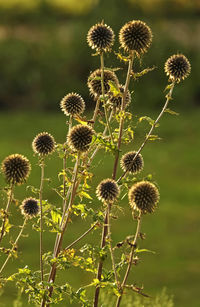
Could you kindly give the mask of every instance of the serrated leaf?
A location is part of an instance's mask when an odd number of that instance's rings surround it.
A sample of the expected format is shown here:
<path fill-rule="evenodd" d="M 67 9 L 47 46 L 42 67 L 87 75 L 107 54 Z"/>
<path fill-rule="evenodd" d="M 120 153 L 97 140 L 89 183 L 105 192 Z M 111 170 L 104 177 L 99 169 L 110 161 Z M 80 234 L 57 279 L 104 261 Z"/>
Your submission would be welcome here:
<path fill-rule="evenodd" d="M 111 81 L 108 82 L 108 83 L 110 87 L 110 91 L 111 91 L 114 97 L 120 95 L 121 94 L 119 89 L 115 83 Z"/>
<path fill-rule="evenodd" d="M 53 210 L 51 210 L 51 214 L 52 220 L 54 224 L 60 224 L 61 220 L 62 217 L 60 216 L 62 215 L 57 212 Z"/>
<path fill-rule="evenodd" d="M 82 190 L 79 194 L 79 195 L 88 199 L 92 200 L 92 198 L 87 192 L 83 191 Z"/>
<path fill-rule="evenodd" d="M 131 72 L 133 73 L 131 74 L 134 79 L 140 78 L 141 77 L 149 72 L 154 70 L 156 67 L 157 66 L 155 66 L 151 67 L 149 69 L 149 67 L 145 69 L 140 72 L 134 73 L 135 72 Z"/>

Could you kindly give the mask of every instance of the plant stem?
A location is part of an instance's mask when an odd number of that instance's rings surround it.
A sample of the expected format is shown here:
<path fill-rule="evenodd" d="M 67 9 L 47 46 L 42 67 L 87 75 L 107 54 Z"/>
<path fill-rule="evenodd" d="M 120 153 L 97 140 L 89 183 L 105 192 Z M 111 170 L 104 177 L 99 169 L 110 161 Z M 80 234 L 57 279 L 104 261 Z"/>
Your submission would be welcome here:
<path fill-rule="evenodd" d="M 152 132 L 158 123 L 160 119 L 164 113 L 167 108 L 169 102 L 172 98 L 172 95 L 175 84 L 175 82 L 174 81 L 171 85 L 170 91 L 169 92 L 166 96 L 166 101 L 161 111 L 156 119 L 152 125 L 145 139 L 141 145 L 136 153 L 132 162 L 133 163 L 134 161 L 142 150 L 151 135 Z M 123 177 L 127 174 L 128 170 L 126 170 L 117 181 L 119 183 Z M 130 168 L 132 167 L 132 164 L 131 163 Z"/>
<path fill-rule="evenodd" d="M 67 250 L 69 249 L 77 243 L 82 239 L 90 232 L 95 228 L 96 225 L 97 227 L 98 222 L 97 222 L 94 224 L 86 231 L 79 237 L 75 240 L 63 250 Z"/>
<path fill-rule="evenodd" d="M 117 151 L 115 158 L 115 159 L 112 178 L 115 179 L 116 177 L 117 169 L 118 165 L 119 155 L 121 144 L 122 139 L 124 122 L 124 118 L 125 102 L 128 89 L 130 81 L 132 69 L 133 62 L 134 58 L 134 54 L 132 53 L 130 56 L 128 68 L 126 80 L 124 91 L 122 98 L 121 113 L 120 121 L 118 138 Z"/>
<path fill-rule="evenodd" d="M 44 174 L 44 169 L 45 165 L 44 162 L 44 158 L 42 157 L 40 162 L 41 172 L 41 178 L 39 194 L 40 208 L 40 263 L 41 279 L 42 283 L 44 279 L 43 258 L 42 260 L 43 255 L 43 206 L 42 202 L 43 194 Z"/>
<path fill-rule="evenodd" d="M 121 300 L 123 295 L 123 290 L 127 280 L 132 264 L 135 248 L 135 247 L 138 237 L 140 231 L 141 223 L 141 212 L 140 212 L 137 218 L 137 226 L 136 231 L 132 245 L 130 254 L 129 255 L 129 259 L 127 269 L 125 273 L 124 278 L 121 285 L 121 296 L 119 296 L 116 303 L 116 307 L 119 307 L 120 305 Z"/>
<path fill-rule="evenodd" d="M 101 86 L 102 90 L 103 104 L 105 116 L 106 122 L 106 124 L 108 128 L 109 133 L 111 138 L 112 144 L 114 144 L 114 142 L 111 129 L 110 124 L 108 118 L 107 108 L 106 105 L 105 96 L 104 79 L 104 64 L 103 51 L 100 55 L 101 67 Z"/>
<path fill-rule="evenodd" d="M 8 199 L 6 207 L 4 213 L 4 215 L 1 229 L 0 238 L 0 243 L 4 235 L 5 230 L 5 226 L 7 218 L 8 212 L 9 207 L 12 201 L 13 195 L 13 191 L 14 185 L 11 183 L 8 193 Z"/>
<path fill-rule="evenodd" d="M 96 104 L 93 116 L 92 121 L 94 122 L 93 125 L 94 126 L 97 116 L 99 110 L 100 100 L 98 97 Z"/>
<path fill-rule="evenodd" d="M 66 211 L 65 217 L 63 223 L 62 229 L 60 234 L 59 235 L 56 248 L 54 252 L 54 257 L 56 258 L 58 255 L 61 249 L 63 238 L 64 234 L 70 218 L 72 211 L 72 207 L 73 203 L 76 193 L 79 184 L 77 181 L 78 169 L 80 157 L 80 155 L 78 152 L 76 163 L 75 170 L 72 187 L 71 194 L 71 196 L 68 207 Z M 56 275 L 56 264 L 55 262 L 52 266 L 51 270 L 49 275 L 48 282 L 54 283 Z M 53 292 L 53 287 L 52 285 L 49 289 L 49 298 L 50 298 Z M 44 307 L 46 303 L 46 300 L 45 297 L 41 303 L 41 306 Z M 47 303 L 47 306 L 49 306 L 49 303 Z"/>
<path fill-rule="evenodd" d="M 1 274 L 6 265 L 8 261 L 12 255 L 12 253 L 14 250 L 22 234 L 27 221 L 26 217 L 23 224 L 21 227 L 21 229 L 16 239 L 10 252 L 9 253 L 9 254 L 5 261 L 0 270 L 0 274 Z"/>
<path fill-rule="evenodd" d="M 108 206 L 108 210 L 107 221 L 108 227 L 107 225 L 108 229 L 108 235 L 109 245 L 111 257 L 112 263 L 115 279 L 117 286 L 118 287 L 119 287 L 119 283 L 117 274 L 116 269 L 115 263 L 113 250 L 112 245 L 111 237 L 110 222 L 110 215 L 111 205 L 109 202 Z"/>

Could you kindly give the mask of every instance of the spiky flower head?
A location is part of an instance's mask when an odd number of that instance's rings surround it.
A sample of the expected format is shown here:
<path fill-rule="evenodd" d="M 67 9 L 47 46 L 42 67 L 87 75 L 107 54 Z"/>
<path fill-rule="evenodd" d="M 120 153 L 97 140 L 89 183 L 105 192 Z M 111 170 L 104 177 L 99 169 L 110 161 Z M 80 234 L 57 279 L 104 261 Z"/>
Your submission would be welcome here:
<path fill-rule="evenodd" d="M 119 94 L 115 96 L 114 96 L 112 92 L 111 93 L 109 100 L 110 102 L 113 106 L 114 107 L 118 109 L 121 109 L 122 102 L 122 98 L 124 93 L 124 87 L 123 85 L 119 85 L 119 88 L 120 94 Z M 125 107 L 126 107 L 130 104 L 131 100 L 131 95 L 129 90 L 128 89 L 126 94 L 125 101 Z"/>
<path fill-rule="evenodd" d="M 61 100 L 60 105 L 61 109 L 64 113 L 64 114 L 68 116 L 69 115 L 78 115 L 82 113 L 85 109 L 85 103 L 83 99 L 79 94 L 75 93 L 69 93 Z"/>
<path fill-rule="evenodd" d="M 117 198 L 119 196 L 119 192 L 120 192 L 118 184 L 112 179 L 108 179 L 110 178 L 106 179 L 105 179 L 102 181 L 100 183 L 97 187 L 96 192 L 96 194 L 99 200 L 100 200 L 107 203 L 114 202 Z"/>
<path fill-rule="evenodd" d="M 88 150 L 91 142 L 92 142 L 92 137 L 94 133 L 94 131 L 90 126 L 86 125 L 81 125 L 81 124 L 73 127 L 70 131 L 68 137 L 67 136 L 69 146 L 74 150 L 80 152 L 84 152 Z"/>
<path fill-rule="evenodd" d="M 190 62 L 188 60 L 183 54 L 175 54 L 177 55 L 172 55 L 166 62 L 164 68 L 165 72 L 172 82 L 173 81 L 179 82 L 182 80 L 183 80 L 190 74 L 191 68 Z"/>
<path fill-rule="evenodd" d="M 31 218 L 37 216 L 38 212 L 39 214 L 39 210 L 38 201 L 34 198 L 31 197 L 29 198 L 24 199 L 20 207 L 22 215 L 23 215 L 27 218 Z"/>
<path fill-rule="evenodd" d="M 110 26 L 107 25 L 102 22 L 91 27 L 87 35 L 87 41 L 89 45 L 92 49 L 96 49 L 97 52 L 101 52 L 103 51 L 105 52 L 110 51 L 111 48 L 114 42 L 114 33 Z"/>
<path fill-rule="evenodd" d="M 101 69 L 98 69 L 91 73 L 88 79 L 88 85 L 91 95 L 96 97 L 102 95 L 101 76 Z M 113 82 L 116 85 L 118 85 L 118 81 L 117 77 L 114 72 L 106 69 L 104 71 L 104 88 L 105 94 L 110 90 L 109 81 Z"/>
<path fill-rule="evenodd" d="M 20 154 L 12 154 L 5 158 L 2 163 L 1 170 L 5 177 L 7 182 L 10 184 L 15 184 L 19 185 L 24 183 L 28 177 L 30 173 L 31 167 L 29 160 L 24 156 Z"/>
<path fill-rule="evenodd" d="M 46 132 L 41 132 L 43 133 L 38 134 L 34 139 L 32 143 L 32 147 L 34 152 L 43 156 L 46 155 L 50 154 L 54 151 L 55 147 L 55 141 L 53 136 Z"/>
<path fill-rule="evenodd" d="M 133 52 L 134 51 L 139 55 L 140 55 L 147 51 L 147 50 L 150 46 L 152 41 L 152 32 L 150 28 L 143 22 L 139 20 L 134 20 L 125 24 L 121 29 L 119 33 L 119 40 L 122 48 L 129 53 Z"/>
<path fill-rule="evenodd" d="M 154 184 L 147 181 L 142 181 L 133 185 L 129 191 L 129 202 L 132 208 L 137 210 L 141 212 L 143 214 L 150 213 L 154 212 L 160 197 L 159 192 L 157 188 Z"/>
<path fill-rule="evenodd" d="M 136 155 L 136 151 L 132 151 L 123 155 L 120 162 L 121 167 L 123 170 L 124 171 L 136 174 L 136 173 L 140 172 L 143 168 L 144 167 L 144 163 L 143 158 L 141 154 Z M 135 155 L 136 157 L 135 159 Z"/>

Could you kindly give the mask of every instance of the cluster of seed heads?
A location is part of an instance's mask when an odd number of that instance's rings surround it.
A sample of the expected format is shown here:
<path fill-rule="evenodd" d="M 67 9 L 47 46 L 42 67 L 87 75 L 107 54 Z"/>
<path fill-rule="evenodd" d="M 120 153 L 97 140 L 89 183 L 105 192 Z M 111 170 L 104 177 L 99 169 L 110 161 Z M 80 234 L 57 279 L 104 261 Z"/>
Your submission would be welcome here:
<path fill-rule="evenodd" d="M 143 158 L 141 154 L 136 155 L 136 151 L 132 151 L 123 155 L 120 162 L 121 168 L 124 170 L 122 171 L 129 172 L 135 174 L 139 172 L 143 169 L 144 165 L 144 163 Z M 136 157 L 135 159 L 135 155 Z"/>
<path fill-rule="evenodd" d="M 132 208 L 139 211 L 143 214 L 150 213 L 154 212 L 160 197 L 159 192 L 157 188 L 154 184 L 147 181 L 142 181 L 133 185 L 129 191 L 128 198 L 129 196 L 129 202 Z"/>
<path fill-rule="evenodd" d="M 96 194 L 99 200 L 103 201 L 101 202 L 109 203 L 115 201 L 119 195 L 119 191 L 120 192 L 118 184 L 112 179 L 104 179 L 104 180 L 100 182 L 101 183 L 97 186 L 96 193 Z"/>
<path fill-rule="evenodd" d="M 24 183 L 28 177 L 30 173 L 31 167 L 29 160 L 24 156 L 19 154 L 13 154 L 11 155 L 10 155 L 3 160 L 1 168 L 3 174 L 4 174 L 6 181 L 10 184 L 15 184 L 19 185 Z"/>
<path fill-rule="evenodd" d="M 46 155 L 50 154 L 54 151 L 55 147 L 55 141 L 53 137 L 53 136 L 46 132 L 44 132 L 39 134 L 34 138 L 34 139 L 32 143 L 32 147 L 34 152 L 43 156 Z"/>
<path fill-rule="evenodd" d="M 71 115 L 79 115 L 84 112 L 85 108 L 85 103 L 83 99 L 79 94 L 75 93 L 69 93 L 61 100 L 60 105 L 61 109 L 64 113 L 66 116 Z"/>
<path fill-rule="evenodd" d="M 183 80 L 190 74 L 191 68 L 190 62 L 188 60 L 185 56 L 181 54 L 171 56 L 166 62 L 164 68 L 167 75 L 170 79 L 172 81 L 181 82 L 179 81 Z"/>
<path fill-rule="evenodd" d="M 39 212 L 39 210 L 38 201 L 34 198 L 31 197 L 29 198 L 24 199 L 20 207 L 22 215 L 23 215 L 27 218 L 31 218 L 37 216 Z"/>
<path fill-rule="evenodd" d="M 70 131 L 67 138 L 68 143 L 72 150 L 74 150 L 80 152 L 84 152 L 88 150 L 91 142 L 92 142 L 92 138 L 94 134 L 94 131 L 90 126 L 86 125 L 81 125 L 81 124 L 73 127 Z"/>
<path fill-rule="evenodd" d="M 87 82 L 90 92 L 90 94 L 95 97 L 98 96 L 102 95 L 102 91 L 101 76 L 101 69 L 98 69 L 93 72 L 90 75 L 88 79 L 88 84 Z M 105 69 L 104 72 L 104 78 L 103 82 L 104 86 L 104 91 L 106 95 L 110 89 L 109 81 L 110 82 L 111 82 L 118 86 L 118 80 L 116 75 L 113 71 Z"/>

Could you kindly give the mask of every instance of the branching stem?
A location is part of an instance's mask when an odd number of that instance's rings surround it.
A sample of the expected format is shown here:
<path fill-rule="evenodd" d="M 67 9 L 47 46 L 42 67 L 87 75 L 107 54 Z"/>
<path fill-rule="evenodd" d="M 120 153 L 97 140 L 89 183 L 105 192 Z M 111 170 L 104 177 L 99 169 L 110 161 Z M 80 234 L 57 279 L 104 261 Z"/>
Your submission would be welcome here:
<path fill-rule="evenodd" d="M 13 195 L 13 191 L 14 185 L 11 183 L 10 187 L 8 191 L 8 199 L 7 204 L 5 209 L 4 214 L 1 230 L 0 237 L 0 242 L 1 242 L 4 235 L 5 230 L 5 226 L 8 214 L 9 207 L 12 201 Z"/>
<path fill-rule="evenodd" d="M 40 264 L 41 280 L 43 283 L 44 277 L 43 261 L 42 257 L 43 259 L 43 206 L 42 202 L 43 194 L 44 174 L 44 169 L 45 165 L 44 162 L 44 158 L 42 157 L 40 162 L 41 172 L 41 178 L 39 194 L 40 208 Z"/>

